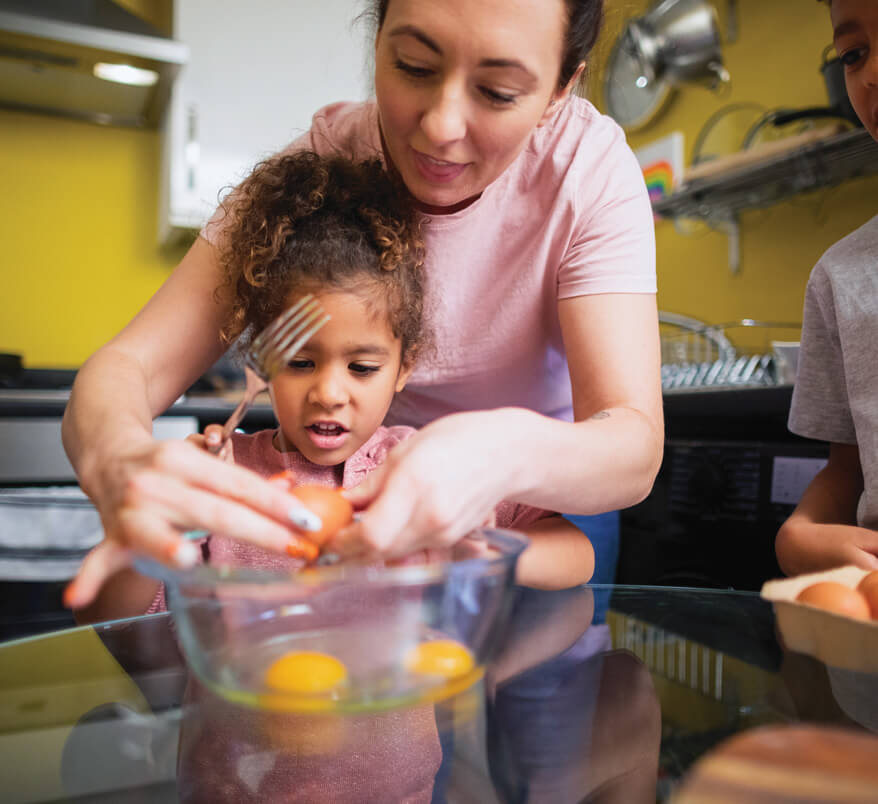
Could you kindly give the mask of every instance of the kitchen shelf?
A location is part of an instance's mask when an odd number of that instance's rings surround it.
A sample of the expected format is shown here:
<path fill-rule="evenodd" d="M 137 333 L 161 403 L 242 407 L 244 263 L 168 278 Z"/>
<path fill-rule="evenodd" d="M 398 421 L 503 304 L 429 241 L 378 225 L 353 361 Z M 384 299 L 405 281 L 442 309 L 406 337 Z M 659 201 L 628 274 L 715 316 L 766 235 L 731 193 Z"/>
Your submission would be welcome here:
<path fill-rule="evenodd" d="M 686 183 L 670 194 L 653 202 L 653 213 L 663 218 L 682 218 L 703 220 L 727 233 L 729 237 L 729 263 L 732 271 L 737 272 L 739 266 L 738 217 L 743 210 L 768 207 L 800 193 L 836 185 L 854 178 L 878 174 L 878 145 L 865 129 L 854 129 L 817 140 L 789 151 L 774 154 L 758 161 Z"/>

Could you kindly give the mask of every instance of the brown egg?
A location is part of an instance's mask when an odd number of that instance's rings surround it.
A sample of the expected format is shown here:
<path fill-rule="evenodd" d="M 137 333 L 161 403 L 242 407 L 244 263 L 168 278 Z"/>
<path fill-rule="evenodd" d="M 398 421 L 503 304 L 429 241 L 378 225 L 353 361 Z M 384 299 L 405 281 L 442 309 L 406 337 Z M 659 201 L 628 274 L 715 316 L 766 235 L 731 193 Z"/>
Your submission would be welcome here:
<path fill-rule="evenodd" d="M 878 620 L 878 570 L 869 573 L 862 578 L 857 588 L 866 600 L 870 609 L 872 619 Z"/>
<path fill-rule="evenodd" d="M 860 581 L 857 587 L 857 590 L 864 594 L 867 587 L 878 586 L 878 570 L 874 570 L 866 574 Z"/>
<path fill-rule="evenodd" d="M 321 518 L 322 528 L 318 531 L 303 534 L 308 540 L 321 547 L 341 529 L 352 521 L 353 515 L 353 508 L 351 504 L 341 493 L 340 489 L 308 484 L 302 484 L 291 489 L 292 494 L 307 508 Z"/>
<path fill-rule="evenodd" d="M 868 603 L 862 594 L 856 590 L 837 582 L 829 581 L 823 581 L 811 585 L 802 590 L 797 597 L 797 601 L 838 614 L 860 620 L 870 620 L 870 611 Z"/>

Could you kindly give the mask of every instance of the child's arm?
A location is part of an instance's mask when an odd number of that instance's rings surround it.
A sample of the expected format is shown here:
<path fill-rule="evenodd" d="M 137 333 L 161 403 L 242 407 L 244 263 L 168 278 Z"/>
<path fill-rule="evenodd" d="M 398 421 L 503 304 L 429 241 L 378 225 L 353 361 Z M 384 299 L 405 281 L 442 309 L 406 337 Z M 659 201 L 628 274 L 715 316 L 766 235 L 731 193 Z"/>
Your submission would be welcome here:
<path fill-rule="evenodd" d="M 857 505 L 863 489 L 863 480 L 858 447 L 854 445 L 832 443 L 828 465 L 810 483 L 797 507 L 778 532 L 775 548 L 780 567 L 788 575 L 817 571 L 848 564 L 855 564 L 866 569 L 878 569 L 878 532 L 856 526 Z"/>
<path fill-rule="evenodd" d="M 592 543 L 581 530 L 558 514 L 538 519 L 531 524 L 517 528 L 530 539 L 531 543 L 520 557 L 516 569 L 516 581 L 519 585 L 548 590 L 564 589 L 587 583 L 594 572 L 595 557 Z"/>

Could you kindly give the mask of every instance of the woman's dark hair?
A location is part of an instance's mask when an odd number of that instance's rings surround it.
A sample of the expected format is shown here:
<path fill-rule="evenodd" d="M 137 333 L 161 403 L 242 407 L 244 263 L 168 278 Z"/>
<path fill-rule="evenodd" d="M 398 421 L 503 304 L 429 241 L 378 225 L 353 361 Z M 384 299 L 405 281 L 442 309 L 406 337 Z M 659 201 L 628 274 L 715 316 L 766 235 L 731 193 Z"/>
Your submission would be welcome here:
<path fill-rule="evenodd" d="M 564 0 L 567 11 L 567 28 L 558 81 L 558 89 L 563 89 L 574 75 L 579 64 L 585 60 L 597 41 L 603 20 L 603 0 Z M 377 31 L 381 27 L 384 21 L 390 0 L 370 0 L 370 8 L 367 14 L 373 21 Z"/>
<path fill-rule="evenodd" d="M 337 156 L 321 156 L 312 152 L 299 152 L 262 161 L 222 205 L 224 210 L 219 249 L 224 281 L 220 289 L 230 290 L 231 310 L 221 334 L 228 343 L 243 334 L 245 342 L 260 331 L 284 310 L 291 294 L 335 290 L 358 293 L 386 318 L 395 337 L 401 338 L 403 363 L 410 366 L 425 345 L 423 253 L 419 216 L 405 190 L 387 172 L 378 159 L 356 162 Z"/>

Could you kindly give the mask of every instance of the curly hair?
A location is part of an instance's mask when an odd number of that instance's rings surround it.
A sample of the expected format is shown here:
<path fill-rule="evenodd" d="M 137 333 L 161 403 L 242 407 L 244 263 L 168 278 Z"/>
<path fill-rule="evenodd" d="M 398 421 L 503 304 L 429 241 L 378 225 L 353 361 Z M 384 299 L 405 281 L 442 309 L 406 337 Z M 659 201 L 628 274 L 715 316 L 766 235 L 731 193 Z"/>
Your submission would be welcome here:
<path fill-rule="evenodd" d="M 336 290 L 361 294 L 376 314 L 384 314 L 395 337 L 401 340 L 403 365 L 411 365 L 426 346 L 424 256 L 419 216 L 405 190 L 376 159 L 360 162 L 306 151 L 274 157 L 260 163 L 222 204 L 225 215 L 219 252 L 225 279 L 219 290 L 230 289 L 232 300 L 230 313 L 221 335 L 229 343 L 240 336 L 245 343 L 284 311 L 290 294 Z"/>

